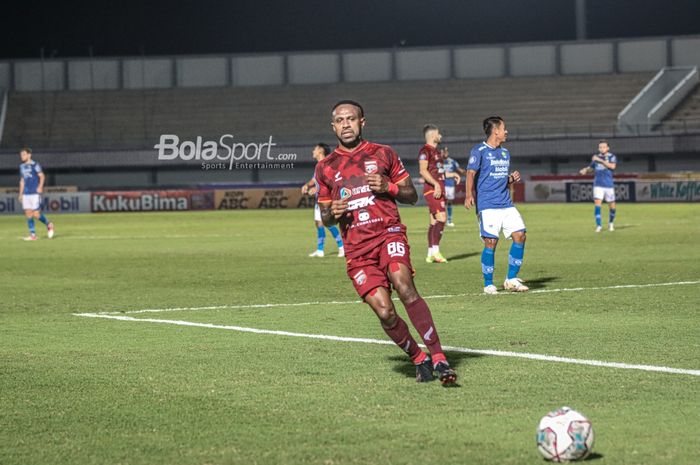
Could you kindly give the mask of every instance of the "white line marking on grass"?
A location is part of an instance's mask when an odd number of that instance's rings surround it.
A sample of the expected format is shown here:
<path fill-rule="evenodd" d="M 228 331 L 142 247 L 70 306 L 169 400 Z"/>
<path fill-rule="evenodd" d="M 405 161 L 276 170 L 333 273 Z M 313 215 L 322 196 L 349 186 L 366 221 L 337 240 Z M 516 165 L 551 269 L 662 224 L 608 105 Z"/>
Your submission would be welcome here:
<path fill-rule="evenodd" d="M 196 311 L 209 310 L 271 308 L 284 307 L 297 307 L 321 305 L 347 305 L 361 303 L 361 300 L 350 300 L 346 301 L 317 301 L 289 303 L 247 304 L 192 307 L 155 308 L 135 310 L 99 312 L 95 314 L 104 315 L 136 314 L 147 313 L 154 313 L 184 311 Z M 607 290 L 660 287 L 667 286 L 695 285 L 700 284 L 700 280 L 689 281 L 643 284 L 634 284 L 592 287 L 544 289 L 531 290 L 527 293 L 531 294 L 569 292 L 576 292 L 596 290 Z M 423 296 L 424 299 L 440 299 L 460 297 L 470 297 L 483 296 L 483 293 L 464 293 L 462 294 L 452 294 Z M 503 292 L 498 295 L 515 295 L 518 293 Z M 491 295 L 486 297 L 493 298 Z M 393 300 L 398 301 L 395 297 Z"/>
<path fill-rule="evenodd" d="M 250 333 L 316 339 L 343 342 L 350 342 L 385 345 L 394 345 L 392 341 L 367 338 L 346 337 L 327 335 L 302 333 L 235 326 L 193 322 L 178 320 L 170 320 L 143 318 L 138 318 L 127 316 L 109 315 L 93 313 L 76 313 L 72 315 L 83 317 L 111 319 L 121 321 L 154 323 L 227 330 Z M 492 350 L 485 350 L 448 346 L 442 346 L 446 352 L 456 352 L 494 356 L 520 358 L 532 360 L 554 362 L 612 368 L 690 375 L 695 376 L 700 376 L 700 370 L 685 369 L 660 366 L 620 363 L 562 357 L 539 354 Z"/>

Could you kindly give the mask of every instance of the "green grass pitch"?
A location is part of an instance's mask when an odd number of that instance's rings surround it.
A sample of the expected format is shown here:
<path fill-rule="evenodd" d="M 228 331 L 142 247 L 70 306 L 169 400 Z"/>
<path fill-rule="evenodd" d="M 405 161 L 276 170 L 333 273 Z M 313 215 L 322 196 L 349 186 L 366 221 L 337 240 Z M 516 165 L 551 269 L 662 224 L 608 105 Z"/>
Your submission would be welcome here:
<path fill-rule="evenodd" d="M 448 353 L 460 376 L 460 388 L 444 389 L 438 383 L 416 384 L 412 367 L 397 347 L 242 332 L 221 329 L 79 317 L 73 313 L 216 306 L 221 308 L 132 314 L 128 316 L 327 335 L 387 339 L 368 307 L 351 301 L 358 300 L 329 235 L 324 260 L 306 257 L 316 244 L 311 210 L 81 215 L 54 216 L 56 237 L 25 243 L 26 225 L 21 217 L 0 217 L 0 465 L 29 464 L 542 464 L 535 446 L 535 429 L 541 415 L 566 404 L 588 415 L 596 430 L 595 464 L 696 464 L 700 447 L 700 377 L 463 353 Z M 538 294 L 481 296 L 480 243 L 473 213 L 456 207 L 455 228 L 446 228 L 441 248 L 449 264 L 425 264 L 427 209 L 401 208 L 409 235 L 418 288 L 430 304 L 444 345 L 700 370 L 700 284 L 615 288 L 609 286 L 700 281 L 700 208 L 696 205 L 620 204 L 616 232 L 593 233 L 593 205 L 525 205 L 519 206 L 529 230 L 522 275 Z M 495 256 L 498 285 L 506 273 L 508 242 L 502 240 Z M 305 304 L 311 304 L 251 307 L 255 304 Z"/>

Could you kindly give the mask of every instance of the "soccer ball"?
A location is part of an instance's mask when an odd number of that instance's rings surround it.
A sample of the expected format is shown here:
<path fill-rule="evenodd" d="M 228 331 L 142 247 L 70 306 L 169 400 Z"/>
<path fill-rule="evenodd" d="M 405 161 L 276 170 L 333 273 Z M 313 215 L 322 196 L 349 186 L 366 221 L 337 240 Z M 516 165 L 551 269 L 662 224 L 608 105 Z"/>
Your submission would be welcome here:
<path fill-rule="evenodd" d="M 549 413 L 540 420 L 537 431 L 536 439 L 538 449 L 545 459 L 557 462 L 566 462 L 584 459 L 590 453 L 594 439 L 594 432 L 591 422 L 582 414 L 568 407 L 564 407 Z"/>

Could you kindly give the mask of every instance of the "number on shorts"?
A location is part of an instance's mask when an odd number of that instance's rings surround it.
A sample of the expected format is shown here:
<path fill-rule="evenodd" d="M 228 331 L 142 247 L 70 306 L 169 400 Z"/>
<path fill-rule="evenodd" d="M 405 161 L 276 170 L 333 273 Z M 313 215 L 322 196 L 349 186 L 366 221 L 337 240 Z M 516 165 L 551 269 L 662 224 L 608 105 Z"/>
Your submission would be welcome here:
<path fill-rule="evenodd" d="M 405 254 L 405 248 L 403 243 L 401 242 L 391 242 L 387 244 L 387 250 L 390 256 L 404 256 Z"/>

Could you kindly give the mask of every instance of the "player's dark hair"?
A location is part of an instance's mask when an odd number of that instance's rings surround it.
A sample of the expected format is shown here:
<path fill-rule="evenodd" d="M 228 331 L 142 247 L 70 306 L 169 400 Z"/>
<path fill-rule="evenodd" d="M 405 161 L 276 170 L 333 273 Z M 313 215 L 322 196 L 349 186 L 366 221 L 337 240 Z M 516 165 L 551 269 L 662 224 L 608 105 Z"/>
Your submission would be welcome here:
<path fill-rule="evenodd" d="M 494 127 L 499 125 L 505 121 L 499 116 L 491 116 L 483 120 L 483 128 L 485 133 L 488 138 L 491 134 Z"/>
<path fill-rule="evenodd" d="M 324 154 L 324 156 L 326 156 L 331 153 L 331 150 L 329 145 L 322 142 L 320 142 L 315 145 L 323 150 Z"/>
<path fill-rule="evenodd" d="M 31 155 L 32 155 L 32 149 L 28 147 L 24 147 L 20 149 L 19 153 L 26 152 Z"/>
<path fill-rule="evenodd" d="M 332 108 L 332 114 L 336 109 L 336 108 L 342 105 L 351 105 L 357 107 L 360 111 L 360 117 L 364 117 L 364 110 L 362 106 L 357 102 L 352 100 L 349 100 L 345 99 L 347 100 L 342 100 L 336 103 Z"/>
<path fill-rule="evenodd" d="M 609 142 L 605 139 L 601 139 L 600 141 L 599 139 L 599 144 L 604 143 L 607 145 L 609 145 Z"/>
<path fill-rule="evenodd" d="M 432 124 L 427 124 L 423 127 L 423 131 L 424 137 L 427 133 L 428 132 L 434 130 L 438 130 L 438 127 Z"/>

